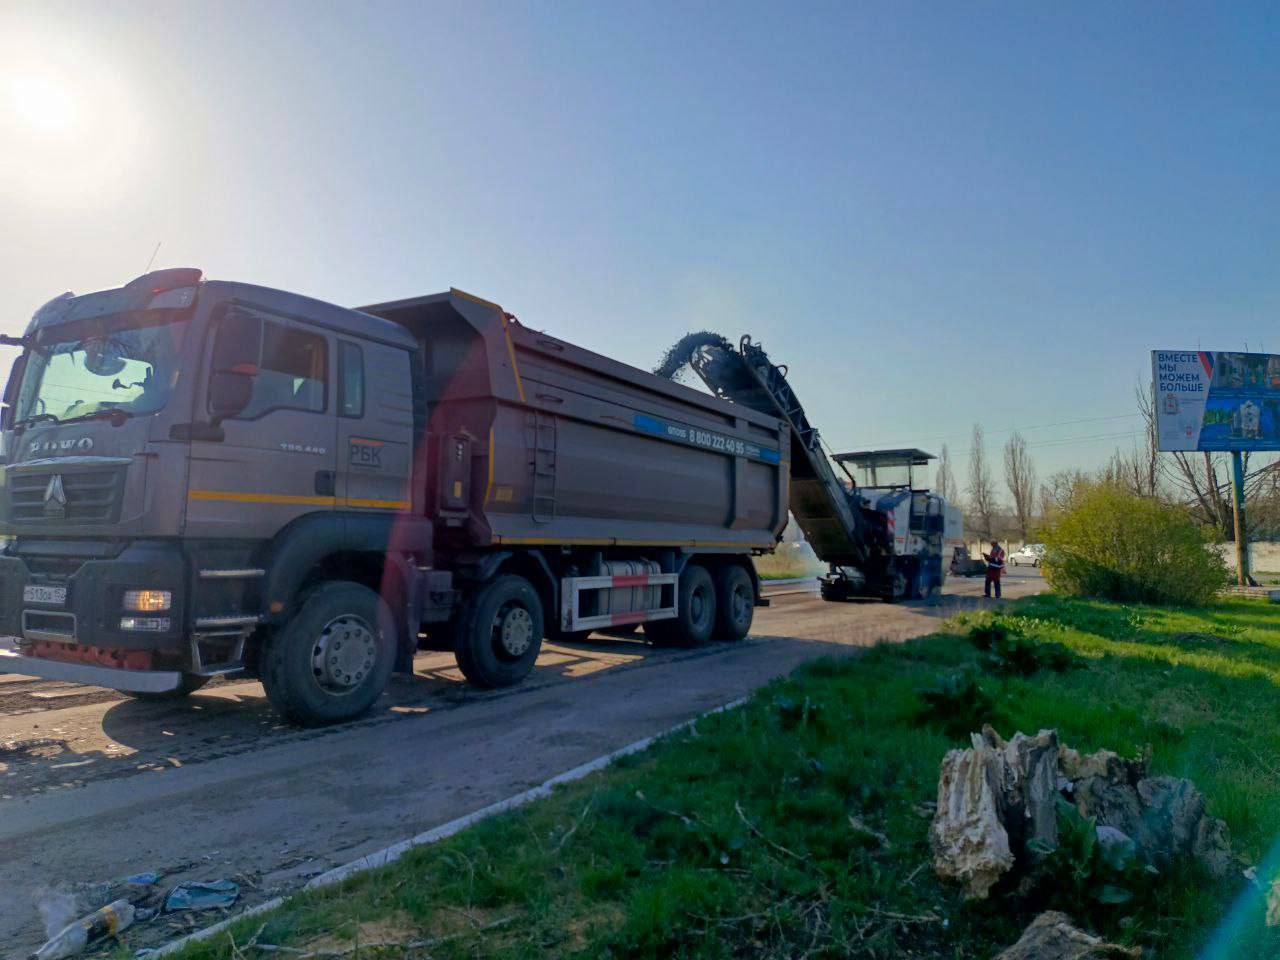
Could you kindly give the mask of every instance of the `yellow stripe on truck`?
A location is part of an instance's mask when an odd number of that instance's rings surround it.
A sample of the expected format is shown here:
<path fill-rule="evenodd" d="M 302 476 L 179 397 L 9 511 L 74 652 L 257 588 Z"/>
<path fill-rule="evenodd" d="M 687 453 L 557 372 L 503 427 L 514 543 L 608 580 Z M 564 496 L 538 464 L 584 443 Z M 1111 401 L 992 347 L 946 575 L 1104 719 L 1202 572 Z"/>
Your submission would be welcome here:
<path fill-rule="evenodd" d="M 694 539 L 654 540 L 647 540 L 620 538 L 550 538 L 516 537 L 494 534 L 493 541 L 502 544 L 541 545 L 598 545 L 621 546 L 663 546 L 693 548 L 736 548 L 744 550 L 771 550 L 777 545 L 773 543 L 753 543 L 737 541 L 703 541 Z"/>
<path fill-rule="evenodd" d="M 409 501 L 350 498 L 338 498 L 336 504 L 340 506 L 407 511 L 411 505 Z"/>
<path fill-rule="evenodd" d="M 293 495 L 228 491 L 190 490 L 188 499 L 209 502 L 225 502 L 278 505 L 333 506 L 397 510 L 402 511 L 410 509 L 410 501 L 355 498 L 341 498 L 330 496 Z"/>

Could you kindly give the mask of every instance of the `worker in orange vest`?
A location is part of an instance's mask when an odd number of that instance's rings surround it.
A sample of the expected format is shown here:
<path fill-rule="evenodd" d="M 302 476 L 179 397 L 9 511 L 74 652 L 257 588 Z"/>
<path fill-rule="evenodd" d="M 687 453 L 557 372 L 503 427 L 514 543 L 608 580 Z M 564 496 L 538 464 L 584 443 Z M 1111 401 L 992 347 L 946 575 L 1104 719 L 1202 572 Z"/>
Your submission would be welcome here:
<path fill-rule="evenodd" d="M 1001 598 L 1001 578 L 1005 565 L 1005 552 L 997 540 L 991 540 L 991 553 L 982 553 L 983 557 L 987 564 L 984 586 L 984 596 L 990 599 L 993 585 L 996 599 Z"/>

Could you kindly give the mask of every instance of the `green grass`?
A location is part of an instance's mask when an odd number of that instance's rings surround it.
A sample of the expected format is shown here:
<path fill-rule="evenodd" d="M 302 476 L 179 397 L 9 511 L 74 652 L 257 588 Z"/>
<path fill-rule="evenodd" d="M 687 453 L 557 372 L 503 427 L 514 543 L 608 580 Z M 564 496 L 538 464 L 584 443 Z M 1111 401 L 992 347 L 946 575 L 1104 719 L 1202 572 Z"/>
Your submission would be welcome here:
<path fill-rule="evenodd" d="M 811 577 L 824 571 L 825 567 L 815 561 L 811 561 L 793 549 L 782 549 L 778 552 L 754 557 L 753 561 L 757 574 L 762 581 Z"/>
<path fill-rule="evenodd" d="M 1085 751 L 1107 747 L 1131 756 L 1151 747 L 1155 773 L 1192 777 L 1230 828 L 1234 850 L 1269 879 L 1277 867 L 1271 847 L 1280 835 L 1280 630 L 1280 607 L 1234 599 L 1189 612 L 1039 596 L 1004 607 L 1003 618 L 1024 636 L 1060 644 L 1080 659 L 1064 672 L 1000 673 L 962 635 L 990 615 L 959 618 L 942 634 L 845 660 L 820 660 L 761 690 L 744 708 L 702 719 L 694 727 L 523 810 L 501 816 L 333 889 L 300 896 L 269 917 L 244 920 L 232 932 L 245 957 L 289 956 L 244 948 L 247 940 L 314 951 L 350 949 L 359 937 L 363 957 L 845 957 L 986 958 L 1012 942 L 1038 909 L 1054 903 L 1053 894 L 969 904 L 930 871 L 927 833 L 939 762 L 960 740 L 943 732 L 956 717 L 925 718 L 921 690 L 966 670 L 979 677 L 978 715 L 1004 734 L 1056 726 L 1064 742 Z M 1086 920 L 1103 934 L 1174 958 L 1276 955 L 1280 937 L 1264 928 L 1261 894 L 1244 895 L 1243 881 L 1214 883 L 1190 870 L 1161 876 L 1156 893 L 1117 907 L 1098 907 Z M 186 959 L 236 956 L 229 937 L 183 952 Z M 377 940 L 431 941 L 413 950 L 369 947 Z"/>
<path fill-rule="evenodd" d="M 803 567 L 782 567 L 777 569 L 759 573 L 760 580 L 765 582 L 774 580 L 795 579 L 805 578 L 813 576 L 813 572 Z"/>

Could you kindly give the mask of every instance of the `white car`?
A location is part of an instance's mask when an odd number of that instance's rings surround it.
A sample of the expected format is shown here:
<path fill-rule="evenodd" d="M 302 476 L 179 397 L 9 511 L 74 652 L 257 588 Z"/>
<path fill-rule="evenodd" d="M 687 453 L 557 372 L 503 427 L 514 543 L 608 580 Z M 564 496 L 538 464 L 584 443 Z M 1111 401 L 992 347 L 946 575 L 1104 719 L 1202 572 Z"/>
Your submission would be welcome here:
<path fill-rule="evenodd" d="M 1008 561 L 1010 566 L 1028 565 L 1040 567 L 1046 550 L 1044 544 L 1027 544 L 1009 556 Z"/>

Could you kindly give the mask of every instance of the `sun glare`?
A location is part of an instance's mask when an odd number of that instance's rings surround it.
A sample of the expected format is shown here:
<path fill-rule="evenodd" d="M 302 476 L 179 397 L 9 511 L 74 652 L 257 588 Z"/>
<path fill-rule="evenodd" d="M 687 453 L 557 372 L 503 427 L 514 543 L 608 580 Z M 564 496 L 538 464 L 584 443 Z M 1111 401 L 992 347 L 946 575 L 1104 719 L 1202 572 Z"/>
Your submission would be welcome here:
<path fill-rule="evenodd" d="M 0 199 L 46 210 L 94 202 L 95 198 L 121 195 L 133 181 L 139 153 L 145 149 L 145 130 L 136 94 L 117 62 L 79 44 L 64 34 L 56 37 L 34 33 L 0 35 Z"/>
<path fill-rule="evenodd" d="M 51 134 L 67 132 L 76 124 L 80 113 L 78 98 L 66 82 L 52 76 L 35 74 L 23 74 L 12 77 L 7 84 L 8 90 L 8 107 L 17 121 L 28 128 Z"/>

